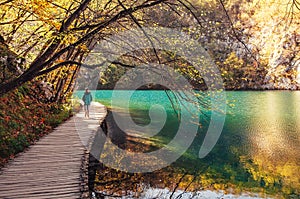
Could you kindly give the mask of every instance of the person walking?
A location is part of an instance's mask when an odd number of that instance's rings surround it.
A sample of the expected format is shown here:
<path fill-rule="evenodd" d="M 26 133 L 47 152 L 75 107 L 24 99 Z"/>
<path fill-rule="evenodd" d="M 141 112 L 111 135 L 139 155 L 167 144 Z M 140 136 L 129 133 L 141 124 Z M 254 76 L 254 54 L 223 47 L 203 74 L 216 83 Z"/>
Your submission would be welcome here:
<path fill-rule="evenodd" d="M 82 99 L 84 103 L 85 117 L 88 118 L 89 118 L 89 107 L 93 99 L 92 98 L 91 92 L 90 92 L 88 88 L 87 89 L 86 87 L 85 92 L 82 98 Z"/>

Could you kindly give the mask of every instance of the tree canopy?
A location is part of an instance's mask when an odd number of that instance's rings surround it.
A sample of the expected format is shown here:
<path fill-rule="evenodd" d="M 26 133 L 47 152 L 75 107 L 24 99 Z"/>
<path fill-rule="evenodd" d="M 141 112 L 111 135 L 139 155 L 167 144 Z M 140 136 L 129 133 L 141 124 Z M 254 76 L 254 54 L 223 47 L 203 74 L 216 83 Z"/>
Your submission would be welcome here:
<path fill-rule="evenodd" d="M 290 1 L 286 0 L 276 1 L 268 0 L 260 1 L 252 0 L 244 2 L 237 0 L 224 1 L 220 0 L 201 1 L 195 0 L 188 1 L 182 0 L 157 0 L 133 1 L 109 0 L 105 1 L 93 0 L 72 1 L 40 0 L 29 0 L 25 1 L 13 0 L 8 0 L 0 3 L 0 26 L 1 44 L 15 53 L 17 60 L 22 60 L 13 71 L 14 75 L 4 75 L 0 83 L 0 96 L 26 82 L 36 78 L 47 83 L 53 87 L 55 100 L 63 99 L 72 91 L 76 77 L 84 59 L 97 42 L 120 31 L 147 26 L 156 27 L 160 26 L 179 29 L 185 32 L 197 40 L 209 53 L 220 68 L 226 88 L 233 89 L 256 89 L 265 84 L 269 88 L 298 88 L 299 44 L 300 36 L 297 30 L 299 26 L 299 11 L 300 3 L 296 0 Z M 157 52 L 149 49 L 142 53 L 138 52 L 131 58 L 124 56 L 122 62 L 111 63 L 110 67 L 115 68 L 113 76 L 117 79 L 131 63 L 150 62 L 159 58 L 171 59 L 183 74 L 196 84 L 202 84 L 203 80 L 184 62 L 169 54 Z M 106 84 L 112 76 L 104 75 L 101 81 Z M 0 64 L 5 68 L 9 60 L 7 59 Z M 286 86 L 286 82 L 294 86 Z M 8 73 L 4 68 L 2 73 Z"/>

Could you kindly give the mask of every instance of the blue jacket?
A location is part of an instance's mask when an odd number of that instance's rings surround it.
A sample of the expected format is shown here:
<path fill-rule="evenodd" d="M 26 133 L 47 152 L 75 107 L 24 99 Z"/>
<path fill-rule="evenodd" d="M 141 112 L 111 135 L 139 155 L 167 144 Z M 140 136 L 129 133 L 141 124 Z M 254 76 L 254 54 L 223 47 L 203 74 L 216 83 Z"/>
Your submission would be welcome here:
<path fill-rule="evenodd" d="M 83 100 L 85 105 L 90 105 L 92 100 L 92 96 L 90 92 L 86 93 L 88 92 L 85 92 L 82 98 L 82 100 Z"/>

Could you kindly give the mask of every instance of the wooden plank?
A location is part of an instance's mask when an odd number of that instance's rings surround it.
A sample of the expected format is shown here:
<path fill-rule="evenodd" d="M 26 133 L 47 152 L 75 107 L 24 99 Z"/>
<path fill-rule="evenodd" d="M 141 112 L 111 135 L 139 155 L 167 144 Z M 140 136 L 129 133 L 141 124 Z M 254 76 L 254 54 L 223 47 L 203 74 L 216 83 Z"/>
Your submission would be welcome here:
<path fill-rule="evenodd" d="M 78 193 L 79 196 L 80 192 L 79 186 L 76 187 L 68 188 L 61 187 L 63 188 L 54 190 L 48 189 L 42 189 L 42 188 L 38 190 L 30 190 L 30 188 L 26 189 L 9 191 L 4 191 L 5 194 L 4 195 L 0 195 L 2 197 L 22 196 L 23 198 L 25 195 L 32 196 L 30 195 L 44 194 L 48 193 L 50 195 L 54 195 L 53 192 L 57 194 L 68 193 Z"/>
<path fill-rule="evenodd" d="M 78 193 L 57 193 L 55 194 L 43 193 L 41 194 L 32 194 L 20 196 L 10 196 L 9 199 L 21 199 L 25 198 L 36 199 L 69 199 L 80 198 L 80 194 L 79 196 Z"/>
<path fill-rule="evenodd" d="M 102 114 L 95 114 L 96 118 L 88 120 L 89 119 L 82 118 L 84 114 L 80 113 L 59 126 L 51 133 L 43 137 L 34 145 L 28 148 L 25 152 L 18 155 L 15 160 L 8 163 L 0 172 L 0 198 L 23 198 L 37 198 L 41 199 L 45 198 L 49 199 L 54 198 L 69 198 L 71 199 L 80 198 L 81 190 L 80 192 L 82 180 L 81 173 L 81 169 L 84 163 L 82 161 L 86 151 L 81 138 L 87 141 L 99 127 L 99 120 L 103 120 L 106 114 L 106 108 L 102 105 L 98 106 L 97 104 L 93 109 Z M 85 123 L 82 125 L 75 125 L 79 121 Z M 80 138 L 76 130 L 80 130 Z"/>
<path fill-rule="evenodd" d="M 75 188 L 78 189 L 78 183 L 69 183 L 67 184 L 63 182 L 59 183 L 53 184 L 42 183 L 44 184 L 35 183 L 37 184 L 31 184 L 30 187 L 31 190 L 39 190 L 39 191 L 55 189 Z M 15 185 L 7 186 L 3 186 L 1 187 L 1 191 L 5 191 L 6 192 L 10 191 L 14 191 L 22 189 L 22 187 L 19 183 L 19 185 L 13 184 Z"/>
<path fill-rule="evenodd" d="M 63 183 L 72 182 L 76 182 L 80 180 L 80 177 L 73 177 L 65 176 L 63 177 L 55 178 L 51 178 L 39 177 L 32 179 L 24 179 L 23 181 L 17 180 L 9 180 L 6 182 L 0 182 L 0 184 L 1 188 L 5 186 L 5 185 L 9 186 L 11 185 L 18 184 L 25 185 L 23 184 L 29 185 L 39 183 L 43 184 L 46 183 L 50 183 L 48 184 L 63 182 Z"/>

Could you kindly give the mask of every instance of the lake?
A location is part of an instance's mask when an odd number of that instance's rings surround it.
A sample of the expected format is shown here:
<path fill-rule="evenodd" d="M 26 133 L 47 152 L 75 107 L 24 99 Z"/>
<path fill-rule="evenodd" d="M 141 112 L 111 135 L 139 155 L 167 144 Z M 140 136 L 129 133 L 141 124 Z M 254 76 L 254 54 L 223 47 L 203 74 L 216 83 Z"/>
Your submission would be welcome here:
<path fill-rule="evenodd" d="M 200 108 L 187 110 L 183 108 L 174 110 L 174 105 L 176 101 L 170 102 L 170 97 L 163 91 L 144 91 L 140 90 L 133 92 L 129 102 L 129 115 L 123 111 L 130 91 L 116 91 L 112 106 L 112 90 L 101 90 L 93 93 L 96 100 L 109 107 L 113 106 L 121 117 L 132 117 L 134 123 L 146 128 L 151 121 L 149 115 L 149 108 L 154 105 L 152 120 L 161 119 L 162 111 L 160 106 L 164 107 L 166 112 L 166 121 L 160 131 L 147 137 L 158 144 L 156 148 L 150 150 L 156 150 L 166 145 L 175 137 L 179 127 L 178 112 L 181 116 L 190 114 L 199 121 L 200 126 L 189 147 L 178 160 L 172 163 L 173 167 L 181 168 L 189 171 L 196 170 L 201 174 L 201 178 L 197 181 L 201 186 L 216 189 L 226 189 L 231 188 L 242 191 L 261 192 L 286 198 L 300 198 L 300 97 L 300 92 L 296 91 L 226 91 L 227 109 L 226 113 L 222 110 L 216 110 L 226 114 L 224 126 L 219 139 L 211 152 L 203 158 L 198 157 L 199 151 L 209 125 L 211 113 L 211 102 L 209 96 L 206 92 L 199 93 L 200 99 Z M 126 129 L 133 135 L 139 134 L 133 130 Z M 188 137 L 190 132 L 186 132 Z M 81 95 L 80 91 L 77 95 Z"/>

